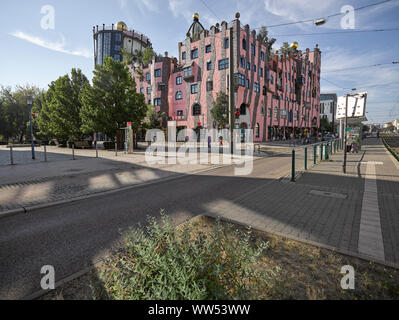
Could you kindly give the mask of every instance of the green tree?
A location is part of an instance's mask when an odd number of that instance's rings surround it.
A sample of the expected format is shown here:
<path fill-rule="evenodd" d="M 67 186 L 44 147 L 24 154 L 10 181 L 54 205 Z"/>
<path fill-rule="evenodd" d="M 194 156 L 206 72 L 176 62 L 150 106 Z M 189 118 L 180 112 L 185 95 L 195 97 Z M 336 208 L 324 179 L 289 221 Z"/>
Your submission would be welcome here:
<path fill-rule="evenodd" d="M 289 43 L 287 42 L 283 42 L 283 43 L 279 50 L 279 53 L 284 54 L 292 53 L 293 51 Z"/>
<path fill-rule="evenodd" d="M 155 53 L 152 48 L 148 46 L 149 47 L 146 47 L 143 53 L 142 60 L 143 64 L 146 65 L 150 64 L 153 58 L 154 56 L 155 58 Z"/>
<path fill-rule="evenodd" d="M 83 105 L 80 113 L 82 121 L 81 129 L 84 133 L 89 134 L 96 132 L 101 132 L 115 138 L 117 129 L 125 127 L 127 122 L 132 122 L 133 129 L 137 130 L 141 125 L 147 111 L 145 100 L 143 95 L 136 92 L 136 88 L 134 80 L 131 75 L 126 64 L 116 61 L 109 57 L 105 59 L 104 66 L 96 66 L 93 79 L 93 86 L 86 84 L 84 88 L 82 97 Z"/>
<path fill-rule="evenodd" d="M 53 136 L 58 139 L 67 140 L 74 140 L 82 138 L 80 111 L 82 107 L 82 96 L 83 88 L 89 84 L 87 79 L 80 69 L 72 69 L 71 76 L 67 75 L 60 77 L 49 85 L 49 89 L 45 95 L 40 95 L 36 102 L 35 108 L 40 109 L 39 116 L 36 120 L 39 129 L 39 133 L 46 136 Z"/>
<path fill-rule="evenodd" d="M 274 54 L 272 48 L 277 39 L 273 38 L 269 38 L 268 35 L 268 31 L 266 26 L 262 25 L 258 33 L 258 40 L 266 44 L 268 49 L 267 54 L 267 55 L 269 61 L 273 58 Z"/>
<path fill-rule="evenodd" d="M 167 113 L 158 111 L 155 109 L 157 108 L 152 105 L 148 105 L 148 108 L 145 120 L 145 124 L 148 130 L 149 129 L 160 129 L 162 125 L 162 120 L 165 116 L 166 118 L 166 114 Z"/>
<path fill-rule="evenodd" d="M 41 90 L 34 86 L 28 84 L 23 86 L 17 86 L 15 92 L 9 87 L 1 87 L 0 92 L 0 101 L 1 105 L 0 116 L 1 122 L 0 133 L 5 141 L 12 139 L 22 143 L 25 136 L 29 136 L 29 108 L 27 104 L 27 96 L 29 95 L 34 97 L 40 94 Z"/>
<path fill-rule="evenodd" d="M 330 132 L 332 131 L 332 123 L 327 120 L 329 119 L 325 116 L 320 119 L 320 125 L 321 129 L 325 131 Z"/>
<path fill-rule="evenodd" d="M 228 95 L 221 91 L 217 93 L 217 97 L 213 107 L 211 110 L 211 114 L 213 118 L 218 124 L 219 128 L 225 128 L 226 126 L 229 122 L 228 110 L 229 100 Z"/>

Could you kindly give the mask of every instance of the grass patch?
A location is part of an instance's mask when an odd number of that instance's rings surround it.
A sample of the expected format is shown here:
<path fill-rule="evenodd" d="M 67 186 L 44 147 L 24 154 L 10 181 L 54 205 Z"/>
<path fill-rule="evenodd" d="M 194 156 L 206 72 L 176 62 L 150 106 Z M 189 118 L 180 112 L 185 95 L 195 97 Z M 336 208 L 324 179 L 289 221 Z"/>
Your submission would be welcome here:
<path fill-rule="evenodd" d="M 163 216 L 161 225 L 154 219 L 150 219 L 147 227 L 131 231 L 125 237 L 125 246 L 116 254 L 101 266 L 45 295 L 40 299 L 60 299 L 64 300 L 85 299 L 158 299 L 162 300 L 179 299 L 300 299 L 312 300 L 333 299 L 399 299 L 399 281 L 398 270 L 306 244 L 205 217 L 196 218 L 176 228 Z M 355 269 L 355 290 L 342 290 L 340 285 L 342 277 L 340 270 L 343 265 L 352 265 Z"/>

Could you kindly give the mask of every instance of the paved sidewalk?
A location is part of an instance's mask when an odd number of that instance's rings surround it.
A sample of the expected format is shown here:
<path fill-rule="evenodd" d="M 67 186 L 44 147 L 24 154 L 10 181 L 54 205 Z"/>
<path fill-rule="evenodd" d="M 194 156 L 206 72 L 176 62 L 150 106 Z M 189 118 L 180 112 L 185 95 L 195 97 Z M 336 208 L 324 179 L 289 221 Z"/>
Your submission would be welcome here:
<path fill-rule="evenodd" d="M 348 154 L 347 175 L 342 174 L 342 152 L 330 157 L 330 161 L 324 161 L 303 174 L 295 183 L 288 183 L 269 181 L 257 189 L 244 194 L 233 203 L 223 200 L 219 200 L 207 204 L 207 213 L 251 225 L 255 228 L 332 247 L 344 252 L 358 254 L 370 259 L 399 265 L 399 166 L 386 150 L 379 139 L 370 138 L 365 141 L 361 152 L 357 154 Z M 376 201 L 371 200 L 374 191 Z"/>

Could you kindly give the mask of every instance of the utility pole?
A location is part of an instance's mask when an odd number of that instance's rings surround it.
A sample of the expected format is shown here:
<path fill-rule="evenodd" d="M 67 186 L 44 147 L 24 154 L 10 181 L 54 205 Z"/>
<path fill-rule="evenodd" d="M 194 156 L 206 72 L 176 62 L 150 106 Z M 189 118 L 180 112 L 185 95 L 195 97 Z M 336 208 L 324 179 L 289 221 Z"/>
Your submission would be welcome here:
<path fill-rule="evenodd" d="M 230 144 L 231 150 L 231 154 L 233 154 L 233 148 L 234 144 L 233 137 L 235 121 L 235 99 L 234 95 L 235 91 L 234 70 L 234 50 L 233 27 L 230 27 L 229 44 L 229 53 L 230 51 L 229 58 L 229 102 L 229 117 L 230 137 L 231 141 Z"/>
<path fill-rule="evenodd" d="M 345 118 L 344 135 L 344 154 L 343 169 L 343 173 L 346 174 L 346 170 L 347 154 L 347 128 L 348 110 L 348 100 L 349 96 L 347 93 L 346 97 L 345 114 Z"/>

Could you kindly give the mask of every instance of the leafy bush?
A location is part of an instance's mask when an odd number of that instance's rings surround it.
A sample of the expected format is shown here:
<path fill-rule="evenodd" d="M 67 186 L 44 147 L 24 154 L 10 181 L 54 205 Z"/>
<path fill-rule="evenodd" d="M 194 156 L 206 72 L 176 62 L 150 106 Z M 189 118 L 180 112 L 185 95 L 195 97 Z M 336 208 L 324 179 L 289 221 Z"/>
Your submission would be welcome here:
<path fill-rule="evenodd" d="M 225 226 L 218 220 L 211 232 L 196 231 L 194 226 L 187 223 L 177 228 L 173 225 L 168 217 L 162 211 L 160 224 L 155 218 L 148 218 L 148 227 L 130 231 L 126 237 L 126 246 L 118 255 L 107 262 L 99 273 L 99 277 L 103 283 L 103 292 L 101 298 L 118 299 L 155 300 L 250 299 L 257 297 L 256 293 L 266 288 L 275 275 L 275 270 L 268 270 L 262 273 L 256 270 L 255 265 L 268 245 L 264 242 L 257 244 L 253 243 L 250 229 L 246 231 L 234 230 L 231 225 Z"/>

